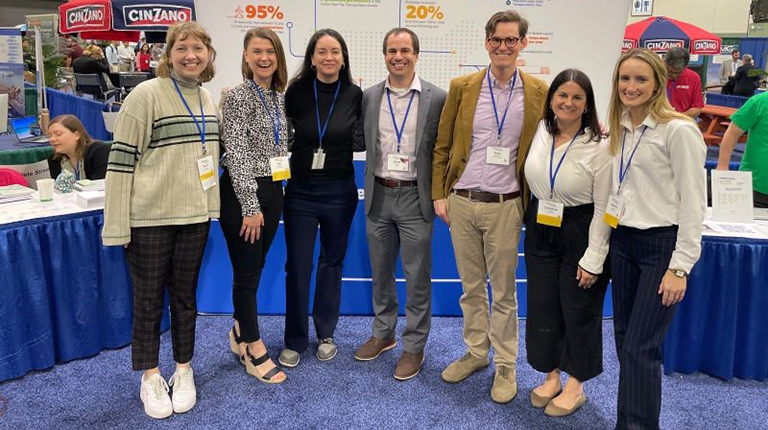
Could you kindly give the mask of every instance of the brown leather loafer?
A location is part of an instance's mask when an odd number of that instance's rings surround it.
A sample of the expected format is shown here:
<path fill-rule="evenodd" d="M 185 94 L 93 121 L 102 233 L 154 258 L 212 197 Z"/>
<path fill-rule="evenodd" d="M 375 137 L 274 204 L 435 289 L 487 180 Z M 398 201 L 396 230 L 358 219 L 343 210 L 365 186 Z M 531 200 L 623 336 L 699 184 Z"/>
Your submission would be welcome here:
<path fill-rule="evenodd" d="M 355 358 L 360 361 L 369 361 L 375 359 L 383 352 L 395 348 L 397 343 L 394 337 L 392 339 L 386 340 L 378 339 L 372 336 L 369 340 L 359 347 L 354 353 Z"/>
<path fill-rule="evenodd" d="M 424 355 L 423 351 L 417 354 L 404 351 L 396 366 L 394 377 L 398 380 L 403 381 L 413 378 L 417 375 L 424 360 Z"/>

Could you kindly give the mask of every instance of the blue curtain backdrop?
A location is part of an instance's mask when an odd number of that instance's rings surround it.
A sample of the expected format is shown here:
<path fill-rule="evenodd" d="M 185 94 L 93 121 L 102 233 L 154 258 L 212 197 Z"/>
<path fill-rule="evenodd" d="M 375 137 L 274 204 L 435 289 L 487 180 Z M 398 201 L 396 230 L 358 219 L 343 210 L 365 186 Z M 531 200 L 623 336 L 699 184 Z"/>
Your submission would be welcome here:
<path fill-rule="evenodd" d="M 755 66 L 760 69 L 765 70 L 766 60 L 766 56 L 768 53 L 768 38 L 743 38 L 741 41 L 741 55 L 748 54 L 753 55 Z"/>

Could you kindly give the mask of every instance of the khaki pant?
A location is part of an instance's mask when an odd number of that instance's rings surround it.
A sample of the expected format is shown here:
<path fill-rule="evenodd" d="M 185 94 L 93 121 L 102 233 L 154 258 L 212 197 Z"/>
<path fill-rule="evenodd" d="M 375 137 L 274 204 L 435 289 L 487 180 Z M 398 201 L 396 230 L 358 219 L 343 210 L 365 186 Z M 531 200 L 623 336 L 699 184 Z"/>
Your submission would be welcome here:
<path fill-rule="evenodd" d="M 451 194 L 448 198 L 448 210 L 450 229 L 458 271 L 462 281 L 463 293 L 460 299 L 464 320 L 463 337 L 470 352 L 477 357 L 486 357 L 492 345 L 495 351 L 494 360 L 495 364 L 514 368 L 518 352 L 518 331 L 516 286 L 515 277 L 518 257 L 517 253 L 523 215 L 521 198 L 517 198 L 501 203 L 485 203 L 472 201 L 467 198 Z M 492 302 L 489 304 L 487 281 L 490 277 Z"/>

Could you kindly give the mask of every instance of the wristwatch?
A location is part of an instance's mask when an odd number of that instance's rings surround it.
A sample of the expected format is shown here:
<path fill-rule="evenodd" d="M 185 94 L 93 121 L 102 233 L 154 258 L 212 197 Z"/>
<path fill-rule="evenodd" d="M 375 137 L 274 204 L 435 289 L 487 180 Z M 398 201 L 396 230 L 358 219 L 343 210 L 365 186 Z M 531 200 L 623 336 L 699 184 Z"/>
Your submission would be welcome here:
<path fill-rule="evenodd" d="M 684 270 L 678 269 L 673 269 L 671 268 L 669 269 L 676 277 L 683 278 L 687 276 L 687 274 Z"/>

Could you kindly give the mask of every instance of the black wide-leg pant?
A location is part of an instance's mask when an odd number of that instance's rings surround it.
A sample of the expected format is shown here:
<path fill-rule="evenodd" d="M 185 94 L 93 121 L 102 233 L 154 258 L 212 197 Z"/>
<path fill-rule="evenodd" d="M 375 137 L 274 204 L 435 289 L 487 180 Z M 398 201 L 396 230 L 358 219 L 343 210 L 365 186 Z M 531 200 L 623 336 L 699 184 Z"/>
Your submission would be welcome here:
<path fill-rule="evenodd" d="M 284 339 L 286 348 L 302 353 L 308 346 L 308 325 L 310 284 L 313 268 L 313 254 L 319 226 L 320 238 L 320 248 L 312 313 L 318 339 L 332 338 L 338 321 L 341 296 L 341 282 L 343 263 L 347 249 L 349 233 L 358 202 L 358 196 L 354 178 L 317 181 L 304 181 L 290 180 L 286 188 L 284 211 L 284 221 L 287 257 L 286 268 L 286 313 Z"/>
<path fill-rule="evenodd" d="M 610 276 L 607 263 L 595 284 L 586 289 L 579 287 L 576 277 L 578 264 L 588 246 L 589 227 L 593 217 L 594 205 L 590 204 L 565 208 L 561 227 L 552 227 L 537 223 L 538 199 L 533 199 L 526 212 L 525 253 L 527 276 L 527 299 L 526 344 L 528 362 L 536 370 L 547 373 L 559 368 L 580 381 L 586 381 L 602 373 L 602 311 L 605 293 Z"/>

